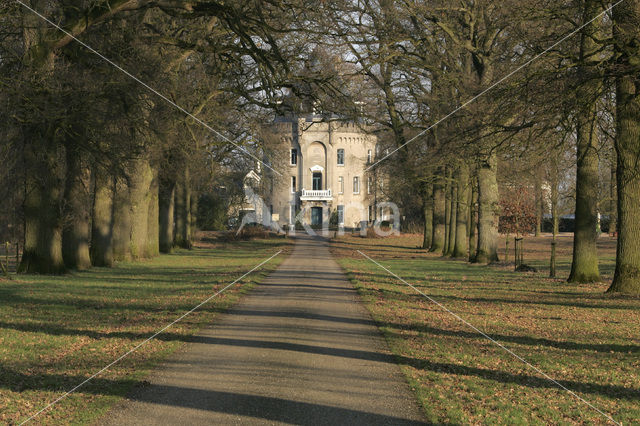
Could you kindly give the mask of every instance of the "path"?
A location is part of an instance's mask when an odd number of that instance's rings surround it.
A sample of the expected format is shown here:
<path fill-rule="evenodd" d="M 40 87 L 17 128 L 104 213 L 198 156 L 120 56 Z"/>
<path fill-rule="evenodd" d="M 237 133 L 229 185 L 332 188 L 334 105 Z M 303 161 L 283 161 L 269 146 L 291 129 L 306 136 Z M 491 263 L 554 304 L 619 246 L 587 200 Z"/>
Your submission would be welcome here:
<path fill-rule="evenodd" d="M 288 424 L 325 425 L 423 424 L 423 416 L 400 371 L 353 288 L 331 256 L 326 242 L 306 236 L 297 237 L 294 253 L 281 266 L 227 313 L 219 317 L 215 325 L 200 332 L 196 340 L 170 359 L 149 378 L 150 385 L 140 389 L 108 413 L 99 424 Z"/>

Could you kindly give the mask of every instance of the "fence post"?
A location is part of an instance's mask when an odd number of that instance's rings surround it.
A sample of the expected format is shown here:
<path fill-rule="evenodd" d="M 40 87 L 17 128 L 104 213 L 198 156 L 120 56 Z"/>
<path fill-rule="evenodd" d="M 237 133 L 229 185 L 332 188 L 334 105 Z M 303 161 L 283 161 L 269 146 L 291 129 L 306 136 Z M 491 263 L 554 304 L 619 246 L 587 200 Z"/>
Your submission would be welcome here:
<path fill-rule="evenodd" d="M 523 264 L 523 237 L 517 238 L 517 236 L 514 240 L 515 244 L 515 254 L 514 258 L 515 270 L 517 270 L 519 266 Z"/>
<path fill-rule="evenodd" d="M 19 255 L 19 244 L 20 243 L 16 242 L 16 260 L 15 267 L 16 273 L 17 273 L 20 260 Z"/>
<path fill-rule="evenodd" d="M 523 238 L 521 238 L 520 243 L 520 265 L 523 265 L 524 263 L 524 258 L 523 253 L 524 249 L 523 244 Z"/>
<path fill-rule="evenodd" d="M 7 241 L 5 244 L 5 264 L 8 271 L 9 268 L 9 260 L 10 246 L 10 242 Z"/>

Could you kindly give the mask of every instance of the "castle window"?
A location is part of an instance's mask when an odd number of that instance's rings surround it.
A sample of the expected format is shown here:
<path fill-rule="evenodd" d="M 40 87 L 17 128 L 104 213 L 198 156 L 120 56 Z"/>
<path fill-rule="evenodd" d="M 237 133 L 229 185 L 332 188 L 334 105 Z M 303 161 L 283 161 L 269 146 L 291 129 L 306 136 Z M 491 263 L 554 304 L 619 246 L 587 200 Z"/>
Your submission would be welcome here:
<path fill-rule="evenodd" d="M 322 190 L 322 174 L 317 172 L 312 173 L 312 189 L 315 190 Z"/>
<path fill-rule="evenodd" d="M 338 205 L 337 208 L 338 224 L 340 225 L 344 225 L 344 205 Z"/>
<path fill-rule="evenodd" d="M 372 151 L 370 148 L 367 153 L 367 163 L 369 163 L 369 165 L 372 161 Z"/>
<path fill-rule="evenodd" d="M 367 193 L 370 194 L 372 193 L 372 179 L 370 175 L 367 180 Z"/>
<path fill-rule="evenodd" d="M 339 176 L 338 179 L 338 193 L 341 194 L 344 192 L 344 180 L 343 176 Z"/>
<path fill-rule="evenodd" d="M 337 165 L 339 165 L 343 166 L 344 164 L 344 149 L 338 149 L 337 152 Z"/>
<path fill-rule="evenodd" d="M 296 192 L 296 178 L 295 176 L 291 176 L 291 192 L 294 193 Z"/>
<path fill-rule="evenodd" d="M 293 148 L 295 149 L 291 149 L 291 153 L 290 164 L 293 165 L 297 165 L 297 149 Z"/>
<path fill-rule="evenodd" d="M 355 194 L 359 194 L 360 192 L 360 184 L 359 177 L 357 176 L 353 178 L 353 193 Z"/>

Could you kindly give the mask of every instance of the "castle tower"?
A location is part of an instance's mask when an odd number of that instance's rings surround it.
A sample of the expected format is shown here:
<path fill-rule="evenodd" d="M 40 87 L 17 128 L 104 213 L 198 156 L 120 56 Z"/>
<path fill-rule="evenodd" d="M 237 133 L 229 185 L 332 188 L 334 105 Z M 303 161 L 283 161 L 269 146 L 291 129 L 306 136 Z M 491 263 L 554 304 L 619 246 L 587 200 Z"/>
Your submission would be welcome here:
<path fill-rule="evenodd" d="M 303 210 L 302 221 L 318 227 L 329 222 L 331 226 L 339 225 L 348 228 L 360 227 L 363 221 L 370 222 L 375 219 L 376 185 L 373 172 L 365 170 L 375 161 L 377 138 L 359 123 L 333 120 L 311 113 L 297 115 L 291 114 L 277 119 L 270 129 L 276 140 L 281 158 L 276 167 L 283 176 L 273 176 L 269 196 L 272 220 L 282 225 L 294 225 L 298 214 Z"/>

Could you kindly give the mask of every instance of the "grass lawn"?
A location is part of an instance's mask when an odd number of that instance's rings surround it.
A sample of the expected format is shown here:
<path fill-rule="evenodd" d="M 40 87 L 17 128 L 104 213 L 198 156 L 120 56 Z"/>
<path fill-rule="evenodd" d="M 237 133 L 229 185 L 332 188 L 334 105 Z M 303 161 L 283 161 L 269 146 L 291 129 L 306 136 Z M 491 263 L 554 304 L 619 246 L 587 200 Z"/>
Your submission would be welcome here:
<path fill-rule="evenodd" d="M 288 251 L 290 240 L 279 238 L 226 243 L 216 242 L 201 243 L 193 251 L 182 250 L 144 262 L 122 263 L 111 269 L 98 268 L 57 277 L 30 275 L 0 281 L 0 424 L 13 424 L 21 422 L 171 322 L 281 249 Z M 190 315 L 36 418 L 35 423 L 55 424 L 84 423 L 94 421 L 136 384 L 141 382 L 153 366 L 189 339 L 192 334 L 239 299 L 240 295 L 271 271 L 287 256 L 283 253 L 237 284 Z"/>
<path fill-rule="evenodd" d="M 525 237 L 523 241 L 524 256 L 524 263 L 534 267 L 548 276 L 549 269 L 552 235 L 546 233 L 538 237 Z M 615 267 L 616 245 L 616 238 L 611 237 L 606 234 L 602 234 L 597 242 L 601 278 L 605 281 L 612 281 Z M 556 238 L 556 261 L 557 277 L 566 279 L 569 275 L 571 266 L 573 245 L 573 233 L 560 233 Z M 508 256 L 505 257 L 506 247 L 506 238 L 503 234 L 500 238 L 498 254 L 501 261 L 514 262 L 514 239 L 511 235 L 509 239 Z"/>
<path fill-rule="evenodd" d="M 425 411 L 429 420 L 437 423 L 542 424 L 607 423 L 607 419 L 506 352 L 357 253 L 362 251 L 509 348 L 618 421 L 628 424 L 640 423 L 640 298 L 631 299 L 603 294 L 610 282 L 585 285 L 566 284 L 562 279 L 548 279 L 548 268 L 536 273 L 513 272 L 513 266 L 482 266 L 440 257 L 417 248 L 421 242 L 421 236 L 406 235 L 381 239 L 347 236 L 332 241 L 332 251 L 357 287 L 373 317 L 378 323 Z M 548 266 L 547 237 L 525 239 L 525 262 L 540 267 Z M 601 240 L 602 270 L 606 278 L 610 278 L 615 244 L 608 236 Z M 560 242 L 558 276 L 566 279 L 570 262 L 570 238 Z"/>

